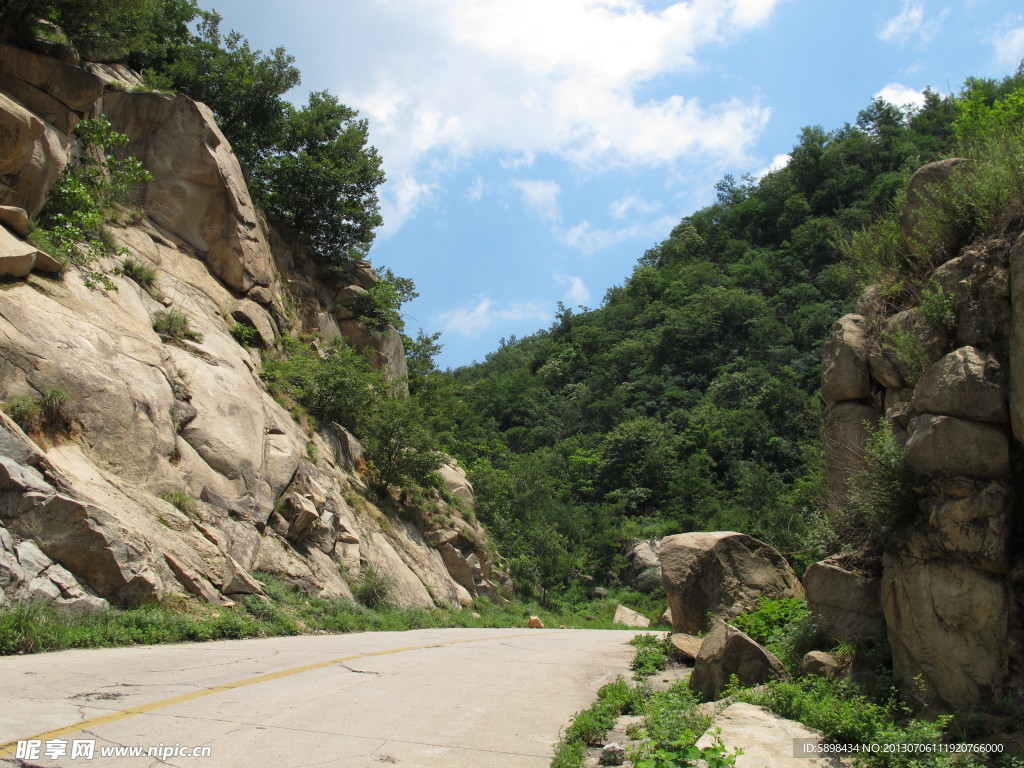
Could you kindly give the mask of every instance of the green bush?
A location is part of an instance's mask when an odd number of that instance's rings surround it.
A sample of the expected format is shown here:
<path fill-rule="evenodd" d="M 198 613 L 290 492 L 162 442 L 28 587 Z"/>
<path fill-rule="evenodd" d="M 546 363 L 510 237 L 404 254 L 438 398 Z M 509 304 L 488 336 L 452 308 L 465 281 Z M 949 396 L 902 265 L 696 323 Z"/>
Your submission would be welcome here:
<path fill-rule="evenodd" d="M 913 473 L 906 461 L 903 448 L 887 422 L 867 424 L 868 434 L 864 457 L 865 469 L 852 474 L 846 516 L 842 525 L 841 535 L 849 545 L 866 544 L 878 542 L 884 530 L 897 522 L 914 514 L 917 509 L 917 497 L 913 485 Z"/>
<path fill-rule="evenodd" d="M 353 590 L 353 594 L 360 603 L 371 609 L 381 609 L 389 607 L 393 604 L 395 588 L 394 579 L 389 575 L 378 570 L 372 566 L 368 566 L 359 581 Z"/>
<path fill-rule="evenodd" d="M 234 322 L 229 328 L 229 334 L 241 345 L 247 347 L 254 346 L 258 335 L 256 329 L 251 326 L 238 322 Z"/>
<path fill-rule="evenodd" d="M 42 423 L 42 408 L 39 398 L 30 396 L 15 396 L 8 399 L 3 408 L 15 423 L 26 433 L 31 434 L 41 431 Z"/>
<path fill-rule="evenodd" d="M 146 266 L 140 261 L 128 255 L 123 261 L 121 268 L 121 273 L 134 281 L 143 288 L 150 288 L 154 286 L 156 282 L 156 272 L 152 269 Z"/>
<path fill-rule="evenodd" d="M 650 676 L 665 668 L 668 662 L 671 644 L 669 635 L 660 636 L 644 634 L 634 637 L 629 643 L 635 647 L 636 651 L 631 667 L 634 671 L 634 677 L 639 680 Z"/>
<path fill-rule="evenodd" d="M 71 404 L 72 398 L 69 392 L 59 387 L 52 387 L 45 390 L 40 397 L 40 407 L 43 419 L 50 431 L 67 433 L 71 430 L 73 414 Z"/>
<path fill-rule="evenodd" d="M 128 144 L 127 136 L 112 130 L 109 122 L 102 114 L 76 125 L 75 134 L 82 147 L 77 162 L 70 164 L 52 186 L 40 216 L 40 225 L 30 238 L 36 245 L 66 265 L 83 267 L 85 283 L 90 286 L 98 284 L 109 290 L 116 288 L 110 278 L 97 267 L 98 259 L 118 253 L 118 249 L 112 235 L 105 225 L 112 215 L 116 204 L 123 201 L 137 185 L 152 181 L 152 177 L 138 159 L 130 156 L 119 160 L 114 153 Z"/>
<path fill-rule="evenodd" d="M 173 307 L 165 311 L 159 311 L 155 313 L 152 324 L 153 330 L 162 336 L 173 340 L 185 339 L 197 342 L 202 342 L 204 338 L 203 334 L 190 328 L 190 319 L 181 311 Z"/>
<path fill-rule="evenodd" d="M 175 507 L 180 511 L 191 517 L 197 515 L 198 509 L 196 500 L 190 495 L 181 491 L 172 491 L 159 494 L 159 498 Z"/>

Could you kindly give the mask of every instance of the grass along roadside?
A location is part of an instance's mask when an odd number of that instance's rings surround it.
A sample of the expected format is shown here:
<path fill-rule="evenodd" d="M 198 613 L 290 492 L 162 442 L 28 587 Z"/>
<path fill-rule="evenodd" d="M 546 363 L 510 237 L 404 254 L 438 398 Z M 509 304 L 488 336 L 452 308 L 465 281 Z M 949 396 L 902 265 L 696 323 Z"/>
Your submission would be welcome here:
<path fill-rule="evenodd" d="M 395 609 L 378 583 L 373 590 L 356 587 L 355 594 L 367 604 L 340 598 L 317 598 L 306 595 L 271 574 L 257 573 L 268 599 L 250 595 L 233 607 L 220 607 L 190 599 L 181 598 L 125 610 L 112 609 L 74 614 L 57 610 L 45 603 L 20 602 L 0 609 L 0 656 L 67 649 L 199 641 L 288 635 L 402 630 L 451 627 L 522 627 L 531 615 L 539 616 L 547 627 L 602 629 L 623 628 L 612 622 L 616 601 L 611 597 L 585 604 L 579 612 L 554 612 L 532 603 L 512 602 L 501 606 L 479 597 L 472 608 L 458 610 L 449 608 Z"/>

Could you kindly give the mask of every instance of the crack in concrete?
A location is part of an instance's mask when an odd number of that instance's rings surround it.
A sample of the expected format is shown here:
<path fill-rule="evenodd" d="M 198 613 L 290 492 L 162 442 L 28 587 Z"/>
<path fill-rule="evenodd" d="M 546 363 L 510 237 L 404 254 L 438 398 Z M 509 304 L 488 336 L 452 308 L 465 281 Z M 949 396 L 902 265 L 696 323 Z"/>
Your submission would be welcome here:
<path fill-rule="evenodd" d="M 355 669 L 351 667 L 346 664 L 342 663 L 337 665 L 351 672 L 359 674 L 364 674 L 375 675 L 379 676 L 385 674 L 379 671 L 365 670 Z"/>

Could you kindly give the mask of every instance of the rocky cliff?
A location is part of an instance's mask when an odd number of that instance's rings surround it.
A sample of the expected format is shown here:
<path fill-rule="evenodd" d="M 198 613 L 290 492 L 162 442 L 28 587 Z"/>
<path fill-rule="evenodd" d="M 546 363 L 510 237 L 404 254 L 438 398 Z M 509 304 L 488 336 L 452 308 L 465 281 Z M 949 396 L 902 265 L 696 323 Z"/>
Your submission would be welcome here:
<path fill-rule="evenodd" d="M 358 347 L 371 349 L 377 365 L 398 380 L 406 373 L 401 338 L 392 327 L 380 332 L 361 325 L 350 305 L 378 280 L 369 263 L 353 263 L 347 278 L 325 280 L 300 237 L 271 228 L 253 205 L 237 160 L 207 107 L 183 96 L 146 92 L 137 74 L 123 68 L 63 61 L 0 45 L 0 275 L 0 390 L 6 400 L 66 392 L 66 430 L 26 432 L 0 414 L 0 601 L 44 597 L 69 606 L 128 605 L 182 593 L 220 604 L 262 590 L 253 571 L 278 573 L 312 595 L 351 596 L 351 585 L 369 568 L 392 577 L 399 606 L 465 605 L 478 593 L 496 595 L 497 574 L 484 532 L 471 517 L 473 490 L 454 463 L 440 471 L 448 492 L 433 491 L 424 508 L 391 517 L 376 506 L 361 474 L 362 459 L 359 441 L 337 425 L 307 433 L 269 393 L 259 377 L 262 356 L 272 352 L 284 333 L 319 332 L 325 339 L 345 334 Z M 138 207 L 110 229 L 124 253 L 158 275 L 148 288 L 116 272 L 122 257 L 101 264 L 116 290 L 91 287 L 26 241 L 28 218 L 40 213 L 49 188 L 79 150 L 71 131 L 83 119 L 104 113 L 155 179 L 141 190 Z M 173 339 L 154 331 L 154 319 L 171 308 L 185 315 L 200 340 Z M 237 323 L 248 327 L 252 346 L 242 346 L 228 330 Z"/>
<path fill-rule="evenodd" d="M 952 308 L 948 327 L 937 327 L 919 307 L 891 312 L 879 292 L 867 290 L 856 312 L 837 321 L 823 355 L 823 393 L 828 408 L 826 429 L 827 475 L 834 506 L 839 512 L 851 503 L 851 479 L 871 468 L 864 452 L 873 424 L 887 424 L 898 440 L 913 479 L 912 511 L 902 518 L 891 519 L 882 532 L 882 561 L 866 571 L 850 567 L 851 558 L 827 561 L 809 568 L 805 581 L 809 602 L 835 639 L 870 641 L 886 636 L 891 645 L 894 670 L 907 695 L 925 705 L 948 709 L 1001 709 L 1024 694 L 1024 616 L 1021 599 L 1024 582 L 1024 557 L 1020 545 L 1020 452 L 1024 421 L 1024 246 L 1019 220 L 1000 235 L 962 246 L 953 232 L 932 233 L 926 246 L 915 236 L 920 210 L 934 186 L 946 183 L 959 161 L 949 160 L 923 167 L 913 179 L 899 226 L 910 250 L 932 249 L 925 255 L 935 267 L 925 280 Z M 917 371 L 909 355 L 899 352 L 915 339 Z"/>

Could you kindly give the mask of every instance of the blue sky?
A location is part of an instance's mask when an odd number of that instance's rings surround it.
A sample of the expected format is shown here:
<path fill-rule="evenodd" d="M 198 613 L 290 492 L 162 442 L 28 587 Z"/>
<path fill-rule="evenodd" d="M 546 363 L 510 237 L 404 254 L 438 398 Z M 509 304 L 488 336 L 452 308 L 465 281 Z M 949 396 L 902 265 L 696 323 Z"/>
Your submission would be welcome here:
<path fill-rule="evenodd" d="M 380 190 L 384 220 L 371 254 L 372 262 L 414 280 L 421 297 L 405 307 L 408 333 L 442 331 L 440 367 L 457 367 L 485 357 L 504 337 L 525 336 L 550 324 L 559 300 L 570 306 L 598 307 L 607 288 L 622 283 L 645 250 L 666 237 L 675 222 L 714 199 L 714 184 L 726 173 L 756 175 L 784 161 L 802 126 L 819 124 L 829 131 L 851 121 L 878 94 L 897 104 L 913 103 L 924 87 L 955 94 L 966 76 L 1003 77 L 1024 57 L 1024 9 L 1017 0 L 571 0 L 200 0 L 225 18 L 221 28 L 238 30 L 262 51 L 282 44 L 295 58 L 304 82 L 288 97 L 301 104 L 309 91 L 327 89 L 370 120 L 371 142 L 381 151 L 388 180 Z"/>

